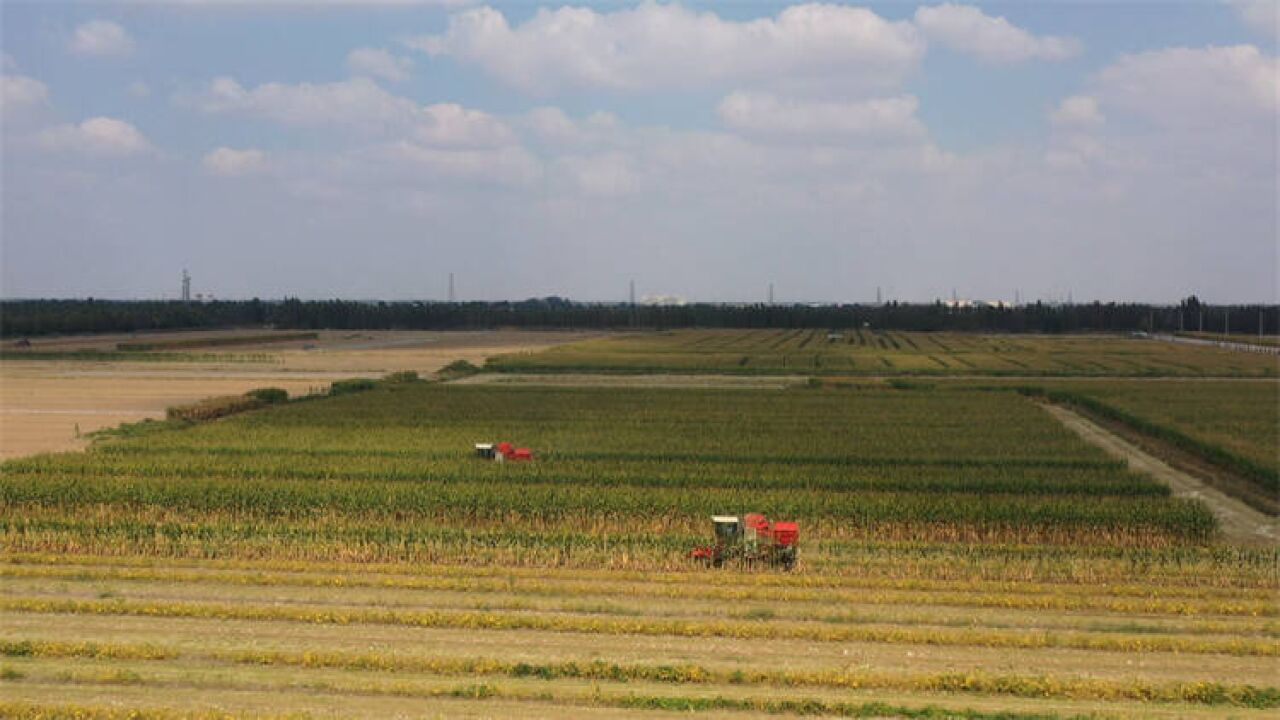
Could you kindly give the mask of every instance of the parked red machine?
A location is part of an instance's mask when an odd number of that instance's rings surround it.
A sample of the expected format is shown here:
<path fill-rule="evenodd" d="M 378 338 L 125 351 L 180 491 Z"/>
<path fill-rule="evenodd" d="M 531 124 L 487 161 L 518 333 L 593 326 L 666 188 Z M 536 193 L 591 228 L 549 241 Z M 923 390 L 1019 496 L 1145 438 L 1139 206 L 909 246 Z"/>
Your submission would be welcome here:
<path fill-rule="evenodd" d="M 696 547 L 690 551 L 690 557 L 709 567 L 721 567 L 727 561 L 738 561 L 749 567 L 761 563 L 789 570 L 793 568 L 797 559 L 798 527 L 796 522 L 784 521 L 771 522 L 761 513 L 748 513 L 741 518 L 734 516 L 712 516 L 715 539 L 714 545 Z"/>

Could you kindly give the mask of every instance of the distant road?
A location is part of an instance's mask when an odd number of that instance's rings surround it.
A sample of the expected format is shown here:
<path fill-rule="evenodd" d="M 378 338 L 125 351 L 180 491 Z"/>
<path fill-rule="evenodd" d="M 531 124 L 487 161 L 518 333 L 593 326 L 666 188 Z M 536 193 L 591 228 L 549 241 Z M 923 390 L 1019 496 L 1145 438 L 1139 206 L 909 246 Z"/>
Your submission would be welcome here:
<path fill-rule="evenodd" d="M 1213 346 L 1236 351 L 1280 355 L 1280 346 L 1271 346 L 1223 340 L 1213 340 L 1165 334 L 1152 334 L 1146 336 L 1152 339 L 1176 343 L 1209 346 Z"/>

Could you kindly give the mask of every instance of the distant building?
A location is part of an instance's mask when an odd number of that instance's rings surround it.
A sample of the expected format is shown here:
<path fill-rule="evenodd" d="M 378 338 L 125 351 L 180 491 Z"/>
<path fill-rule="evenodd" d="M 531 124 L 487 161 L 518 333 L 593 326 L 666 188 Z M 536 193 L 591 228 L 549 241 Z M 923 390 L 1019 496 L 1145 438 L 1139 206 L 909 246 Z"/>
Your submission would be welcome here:
<path fill-rule="evenodd" d="M 683 306 L 687 305 L 687 301 L 684 297 L 673 295 L 646 295 L 641 298 L 640 303 L 647 306 Z"/>

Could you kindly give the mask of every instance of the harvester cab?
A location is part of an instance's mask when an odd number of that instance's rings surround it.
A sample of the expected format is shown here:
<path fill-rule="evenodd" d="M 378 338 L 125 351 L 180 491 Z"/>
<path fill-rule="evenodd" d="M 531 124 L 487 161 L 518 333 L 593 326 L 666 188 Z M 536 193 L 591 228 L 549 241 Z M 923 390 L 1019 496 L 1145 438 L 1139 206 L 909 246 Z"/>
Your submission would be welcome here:
<path fill-rule="evenodd" d="M 689 556 L 711 567 L 721 567 L 726 561 L 737 560 L 748 566 L 761 562 L 789 570 L 794 567 L 797 557 L 798 528 L 796 523 L 782 521 L 771 523 L 763 514 L 749 513 L 742 517 L 723 515 L 712 516 L 714 535 L 714 545 L 695 547 Z"/>

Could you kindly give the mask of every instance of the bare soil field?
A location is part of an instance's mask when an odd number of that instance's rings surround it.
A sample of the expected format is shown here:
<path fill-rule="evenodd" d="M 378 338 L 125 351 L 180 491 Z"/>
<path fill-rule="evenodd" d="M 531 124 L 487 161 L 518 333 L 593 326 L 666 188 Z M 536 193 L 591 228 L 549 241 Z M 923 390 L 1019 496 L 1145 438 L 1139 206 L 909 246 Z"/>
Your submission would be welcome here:
<path fill-rule="evenodd" d="M 294 395 L 322 389 L 333 381 L 357 376 L 374 377 L 406 369 L 427 375 L 458 359 L 480 365 L 491 355 L 535 351 L 587 337 L 587 333 L 514 331 L 427 332 L 419 331 L 320 331 L 314 340 L 210 348 L 209 352 L 228 356 L 223 362 L 106 361 L 73 359 L 6 359 L 0 362 L 0 460 L 44 452 L 78 449 L 87 445 L 86 433 L 148 418 L 162 418 L 167 407 L 213 396 L 238 394 L 259 387 L 280 387 Z M 32 352 L 113 351 L 118 343 L 209 339 L 268 334 L 260 330 L 223 330 L 219 331 L 100 335 L 39 338 L 31 341 Z"/>

